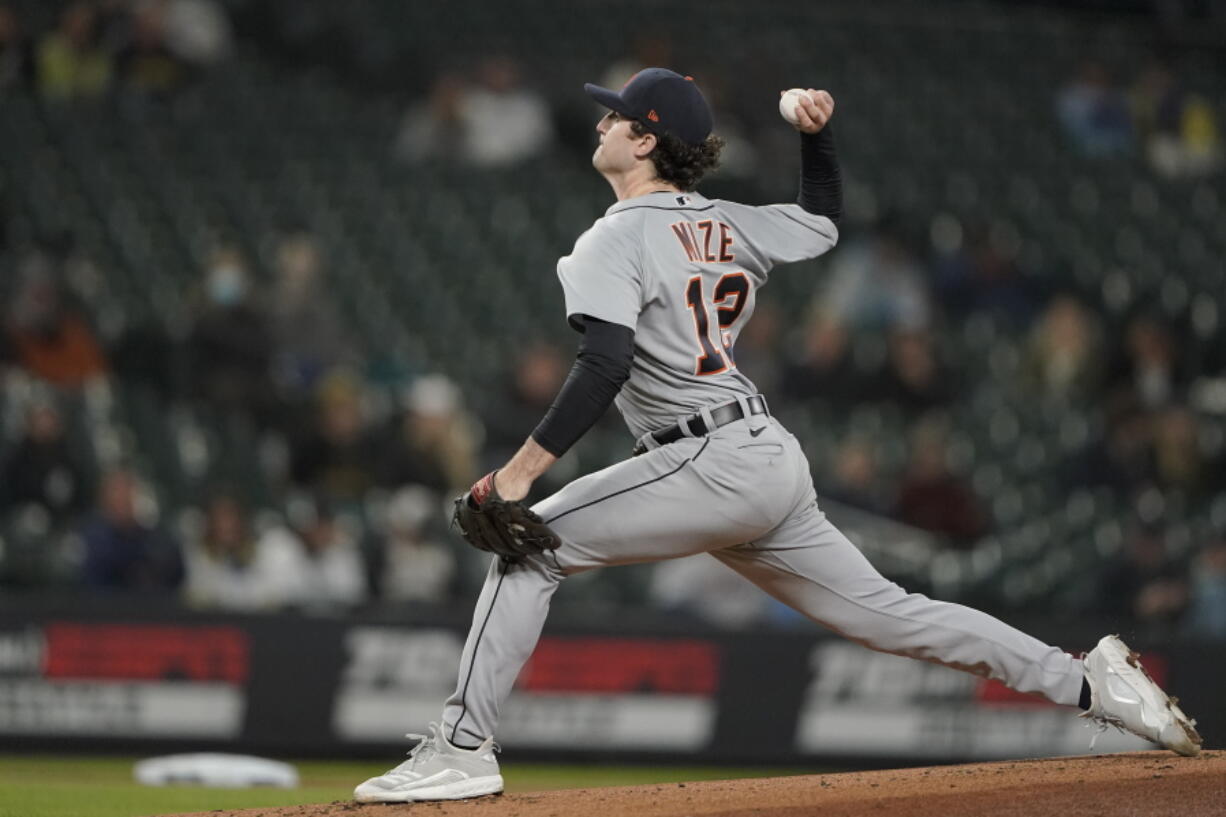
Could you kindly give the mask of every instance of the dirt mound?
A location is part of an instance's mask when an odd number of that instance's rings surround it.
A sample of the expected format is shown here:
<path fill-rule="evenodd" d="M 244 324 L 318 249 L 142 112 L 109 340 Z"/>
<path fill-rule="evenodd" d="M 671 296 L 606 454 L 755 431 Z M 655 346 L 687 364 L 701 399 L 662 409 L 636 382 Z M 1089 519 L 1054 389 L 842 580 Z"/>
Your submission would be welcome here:
<path fill-rule="evenodd" d="M 1185 759 L 1168 752 L 1154 752 L 792 777 L 522 793 L 443 803 L 361 806 L 348 802 L 232 812 L 207 812 L 182 817 L 564 817 L 575 814 L 584 817 L 731 817 L 750 814 L 756 817 L 858 817 L 865 815 L 896 817 L 1053 817 L 1064 814 L 1092 817 L 1226 815 L 1226 753 L 1216 751 Z"/>

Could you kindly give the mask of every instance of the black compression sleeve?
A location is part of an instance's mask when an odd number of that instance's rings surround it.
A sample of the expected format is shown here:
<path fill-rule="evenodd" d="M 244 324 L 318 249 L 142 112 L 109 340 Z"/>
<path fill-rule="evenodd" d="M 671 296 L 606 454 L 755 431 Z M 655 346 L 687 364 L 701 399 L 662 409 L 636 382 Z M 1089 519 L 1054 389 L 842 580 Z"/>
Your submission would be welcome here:
<path fill-rule="evenodd" d="M 530 436 L 550 454 L 560 457 L 604 414 L 629 376 L 634 346 L 634 331 L 625 326 L 582 316 L 584 332 L 574 366 L 549 410 Z"/>
<path fill-rule="evenodd" d="M 831 127 L 828 123 L 818 134 L 801 134 L 801 164 L 799 205 L 809 213 L 828 217 L 837 225 L 842 217 L 842 192 L 841 175 L 836 156 L 834 139 Z"/>

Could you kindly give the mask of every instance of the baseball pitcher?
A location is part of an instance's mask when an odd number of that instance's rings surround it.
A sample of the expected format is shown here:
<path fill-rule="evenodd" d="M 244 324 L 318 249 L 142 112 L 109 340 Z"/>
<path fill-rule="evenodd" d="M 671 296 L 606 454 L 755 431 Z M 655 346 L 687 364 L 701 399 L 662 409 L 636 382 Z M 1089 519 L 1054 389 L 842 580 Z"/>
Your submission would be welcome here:
<path fill-rule="evenodd" d="M 585 91 L 609 110 L 596 126 L 600 138 L 591 161 L 617 199 L 557 264 L 568 322 L 581 335 L 577 360 L 550 410 L 512 459 L 456 501 L 454 522 L 470 544 L 495 554 L 461 659 L 456 690 L 407 761 L 355 788 L 359 802 L 400 802 L 462 798 L 502 792 L 503 782 L 493 750 L 501 705 L 537 642 L 555 589 L 568 576 L 588 569 L 709 553 L 766 592 L 817 622 L 870 648 L 958 668 L 1070 706 L 1188 756 L 1197 753 L 1200 741 L 1192 723 L 1149 678 L 1120 639 L 1107 636 L 1083 660 L 1031 637 L 983 613 L 909 593 L 881 576 L 818 508 L 808 463 L 797 440 L 771 415 L 768 401 L 736 366 L 735 344 L 774 265 L 818 257 L 836 245 L 842 205 L 841 181 L 831 127 L 834 99 L 823 90 L 797 93 L 794 110 L 782 111 L 799 133 L 801 170 L 797 203 L 757 207 L 703 197 L 694 187 L 718 162 L 722 142 L 712 134 L 711 111 L 693 78 L 653 67 L 636 74 L 620 92 L 586 84 Z M 533 483 L 615 402 L 637 441 L 633 457 L 581 478 L 533 507 L 523 502 Z"/>

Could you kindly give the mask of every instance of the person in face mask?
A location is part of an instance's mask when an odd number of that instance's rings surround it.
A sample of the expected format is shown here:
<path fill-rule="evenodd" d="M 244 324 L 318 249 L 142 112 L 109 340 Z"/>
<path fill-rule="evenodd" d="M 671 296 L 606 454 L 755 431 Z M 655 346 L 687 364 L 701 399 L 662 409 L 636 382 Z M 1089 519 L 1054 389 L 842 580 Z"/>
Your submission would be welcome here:
<path fill-rule="evenodd" d="M 302 398 L 309 397 L 312 391 L 329 372 L 338 367 L 361 365 L 355 342 L 344 322 L 336 299 L 328 294 L 324 254 L 316 238 L 303 229 L 289 234 L 277 244 L 270 314 L 275 347 L 275 372 L 279 389 Z"/>
<path fill-rule="evenodd" d="M 203 298 L 187 341 L 188 394 L 224 412 L 249 415 L 263 426 L 275 419 L 275 401 L 269 385 L 269 376 L 272 348 L 268 316 L 253 292 L 245 257 L 233 246 L 222 246 L 214 252 L 206 269 L 203 284 Z"/>
<path fill-rule="evenodd" d="M 211 302 L 222 307 L 229 307 L 242 302 L 246 299 L 248 288 L 247 274 L 241 258 L 236 252 L 227 250 L 219 253 L 208 273 L 207 284 L 207 295 Z"/>

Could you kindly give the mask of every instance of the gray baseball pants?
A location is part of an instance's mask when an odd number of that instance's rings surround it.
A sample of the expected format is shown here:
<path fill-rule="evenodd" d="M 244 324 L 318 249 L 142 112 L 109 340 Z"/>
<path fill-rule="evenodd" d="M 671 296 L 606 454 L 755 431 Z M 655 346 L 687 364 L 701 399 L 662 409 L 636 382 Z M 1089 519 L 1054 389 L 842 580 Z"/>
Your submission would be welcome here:
<path fill-rule="evenodd" d="M 797 440 L 774 419 L 760 415 L 726 425 L 703 437 L 688 437 L 578 479 L 534 507 L 563 541 L 558 550 L 510 566 L 495 558 L 479 598 L 461 662 L 457 689 L 445 704 L 443 720 L 448 738 L 462 745 L 473 745 L 496 733 L 500 707 L 537 642 L 554 592 L 564 577 L 596 567 L 654 561 L 707 552 L 777 598 L 822 625 L 871 649 L 929 661 L 1001 681 L 1015 690 L 1039 694 L 1058 704 L 1077 705 L 1084 675 L 1080 661 L 981 612 L 908 592 L 881 576 L 818 508 L 807 461 Z"/>

